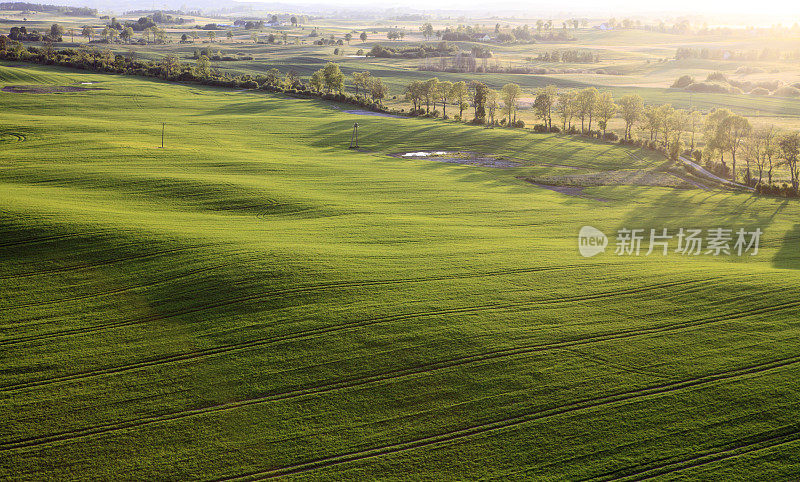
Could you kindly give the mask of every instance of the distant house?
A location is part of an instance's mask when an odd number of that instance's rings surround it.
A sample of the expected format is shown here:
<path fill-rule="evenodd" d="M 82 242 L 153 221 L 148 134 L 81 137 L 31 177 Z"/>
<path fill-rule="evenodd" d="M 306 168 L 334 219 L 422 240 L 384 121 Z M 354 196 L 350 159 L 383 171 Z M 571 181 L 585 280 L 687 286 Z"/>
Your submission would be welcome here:
<path fill-rule="evenodd" d="M 475 40 L 478 41 L 486 42 L 490 42 L 494 40 L 494 38 L 487 34 L 484 35 L 475 37 Z"/>
<path fill-rule="evenodd" d="M 593 27 L 594 29 L 606 31 L 604 30 L 612 30 L 615 28 L 605 23 L 600 24 L 600 25 Z"/>

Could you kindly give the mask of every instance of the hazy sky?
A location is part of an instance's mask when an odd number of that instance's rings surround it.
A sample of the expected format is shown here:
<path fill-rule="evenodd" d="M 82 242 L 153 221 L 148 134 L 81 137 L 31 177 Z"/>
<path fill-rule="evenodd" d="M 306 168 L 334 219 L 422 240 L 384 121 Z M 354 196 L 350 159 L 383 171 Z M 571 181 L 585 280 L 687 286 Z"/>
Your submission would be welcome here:
<path fill-rule="evenodd" d="M 603 14 L 610 13 L 621 17 L 633 13 L 651 14 L 656 13 L 673 14 L 701 14 L 705 15 L 721 13 L 752 16 L 762 18 L 766 17 L 785 24 L 792 24 L 800 15 L 800 1 L 762 0 L 659 0 L 655 1 L 615 0 L 566 0 L 559 2 L 548 1 L 492 0 L 396 0 L 390 3 L 377 3 L 373 0 L 343 0 L 337 5 L 366 6 L 389 8 L 393 6 L 404 6 L 426 10 L 469 10 L 479 12 L 489 12 L 493 10 L 509 10 L 531 12 L 532 16 L 537 12 L 564 13 L 594 13 Z M 316 4 L 329 4 L 324 0 L 315 0 Z"/>

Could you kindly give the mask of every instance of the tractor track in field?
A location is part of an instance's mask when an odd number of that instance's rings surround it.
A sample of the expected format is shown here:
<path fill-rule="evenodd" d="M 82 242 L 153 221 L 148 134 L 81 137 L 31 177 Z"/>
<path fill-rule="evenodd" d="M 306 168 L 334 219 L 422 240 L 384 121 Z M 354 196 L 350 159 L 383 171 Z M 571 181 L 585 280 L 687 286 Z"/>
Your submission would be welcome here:
<path fill-rule="evenodd" d="M 84 372 L 19 383 L 0 387 L 0 392 L 8 392 L 64 382 L 75 381 L 176 362 L 185 361 L 254 348 L 302 338 L 317 336 L 354 327 L 361 327 L 379 323 L 411 319 L 442 314 L 465 313 L 473 312 L 473 308 L 469 308 L 428 311 L 361 320 L 347 324 L 308 330 L 232 344 L 161 357 L 134 363 Z M 453 363 L 461 364 L 551 349 L 599 341 L 604 335 L 588 337 L 581 343 L 582 340 L 531 345 L 500 350 L 434 363 L 433 365 L 448 363 L 446 367 L 455 366 Z"/>
<path fill-rule="evenodd" d="M 566 349 L 601 342 L 634 337 L 688 327 L 694 327 L 716 321 L 723 321 L 782 309 L 783 304 L 772 307 L 764 307 L 757 313 L 747 309 L 742 313 L 729 314 L 649 329 L 628 331 L 591 336 L 573 340 L 536 344 L 481 353 L 448 359 L 421 365 L 393 370 L 387 372 L 334 381 L 324 384 L 298 388 L 284 392 L 207 407 L 187 410 L 115 423 L 102 425 L 50 435 L 0 443 L 0 451 L 37 446 L 53 442 L 65 441 L 138 427 L 161 422 L 165 422 L 217 412 L 221 412 L 248 406 L 301 397 L 318 395 L 338 390 L 354 388 L 373 383 L 392 381 L 403 377 L 426 374 L 439 370 L 463 366 L 474 363 L 489 362 L 509 357 L 553 350 Z M 800 355 L 780 359 L 756 366 L 780 362 L 786 365 L 800 362 Z M 176 360 L 163 360 L 167 362 Z"/>
<path fill-rule="evenodd" d="M 592 268 L 600 266 L 596 264 L 588 264 L 586 265 L 568 265 L 548 267 L 516 268 L 470 273 L 414 278 L 406 278 L 383 280 L 351 281 L 335 281 L 327 283 L 322 283 L 294 288 L 258 293 L 246 298 L 230 300 L 230 303 L 224 303 L 219 306 L 257 299 L 289 295 L 295 293 L 306 293 L 318 290 L 340 288 L 352 288 L 395 284 L 466 279 L 541 272 L 580 268 Z M 90 328 L 89 331 L 95 331 L 99 329 L 143 323 L 152 320 L 132 320 L 100 325 Z M 190 311 L 173 314 L 169 313 L 155 319 L 167 319 L 172 317 L 203 310 L 208 308 L 201 306 Z M 13 340 L 0 340 L 0 347 L 10 341 L 13 345 Z M 60 331 L 52 334 L 44 334 L 41 336 L 59 336 Z M 73 330 L 66 330 L 71 334 L 84 329 L 77 329 Z M 105 293 L 97 293 L 86 297 L 105 295 Z M 14 309 L 14 305 L 7 308 Z"/>
<path fill-rule="evenodd" d="M 144 323 L 163 320 L 225 306 L 272 297 L 316 291 L 322 289 L 363 287 L 439 280 L 435 277 L 395 280 L 378 280 L 367 282 L 345 282 L 333 283 L 281 290 L 276 290 L 220 301 L 169 313 L 153 315 L 138 319 L 100 324 L 89 327 L 69 329 L 49 333 L 9 338 L 0 341 L 0 346 L 6 346 L 41 341 L 66 336 L 84 334 L 126 326 L 132 326 Z M 559 297 L 547 299 L 502 303 L 427 311 L 387 316 L 345 323 L 331 327 L 327 327 L 282 335 L 288 339 L 315 334 L 326 333 L 352 327 L 365 326 L 384 322 L 438 315 L 463 314 L 562 303 L 588 301 L 640 293 L 657 289 L 708 282 L 721 278 L 715 277 L 703 280 L 690 280 L 662 283 L 624 290 L 617 290 L 573 297 Z M 450 277 L 443 279 L 454 279 Z"/>
<path fill-rule="evenodd" d="M 100 292 L 87 294 L 79 296 L 48 300 L 0 307 L 0 312 L 5 311 L 50 305 L 84 300 L 118 294 L 139 289 L 144 289 L 198 274 L 209 272 L 229 265 L 232 263 L 222 263 L 215 265 L 191 270 L 153 281 Z"/>
<path fill-rule="evenodd" d="M 686 389 L 694 388 L 717 382 L 734 380 L 750 375 L 757 376 L 765 372 L 782 368 L 800 362 L 800 355 L 797 355 L 732 370 L 724 371 L 624 392 L 586 399 L 547 409 L 539 410 L 494 421 L 479 424 L 463 429 L 445 432 L 408 441 L 319 458 L 305 462 L 254 472 L 226 477 L 217 480 L 257 480 L 301 473 L 342 464 L 361 461 L 390 454 L 408 451 L 429 446 L 444 444 L 470 437 L 487 434 L 493 434 L 503 430 L 514 428 L 525 423 L 577 411 L 593 409 L 652 396 L 664 395 Z"/>
<path fill-rule="evenodd" d="M 634 467 L 623 469 L 593 477 L 585 480 L 598 481 L 637 481 L 648 480 L 660 476 L 694 468 L 731 458 L 800 441 L 800 426 L 794 425 L 789 425 L 776 430 L 761 433 L 736 442 L 715 447 L 702 453 L 674 461 L 675 457 L 645 466 Z"/>
<path fill-rule="evenodd" d="M 211 246 L 209 245 L 200 245 L 190 247 L 174 248 L 153 252 L 128 256 L 104 261 L 96 263 L 75 265 L 31 272 L 0 276 L 0 281 L 5 280 L 24 278 L 35 276 L 77 271 L 87 269 L 91 269 L 103 266 L 106 266 L 118 263 L 143 259 L 160 256 L 167 254 L 171 254 L 183 251 L 188 251 Z"/>
<path fill-rule="evenodd" d="M 27 140 L 27 136 L 24 134 L 16 132 L 0 132 L 0 144 L 8 144 L 12 143 L 23 142 Z"/>
<path fill-rule="evenodd" d="M 131 326 L 148 322 L 168 319 L 178 316 L 196 313 L 211 309 L 249 301 L 275 298 L 288 295 L 299 294 L 338 288 L 353 288 L 410 283 L 464 279 L 512 274 L 519 274 L 552 271 L 567 269 L 593 267 L 599 265 L 569 265 L 556 267 L 523 268 L 479 273 L 471 273 L 456 275 L 438 276 L 384 280 L 352 281 L 341 281 L 310 285 L 280 290 L 273 290 L 211 303 L 169 313 L 153 315 L 138 319 L 118 321 L 95 325 L 91 327 L 69 329 L 36 335 L 22 336 L 0 340 L 0 346 L 22 343 L 84 333 L 88 333 L 125 326 Z M 692 279 L 688 282 L 697 282 Z"/>
<path fill-rule="evenodd" d="M 3 243 L 0 243 L 0 248 L 24 246 L 44 242 L 57 241 L 63 239 L 86 237 L 97 235 L 108 235 L 108 231 L 91 231 L 93 232 L 70 233 L 33 238 Z"/>

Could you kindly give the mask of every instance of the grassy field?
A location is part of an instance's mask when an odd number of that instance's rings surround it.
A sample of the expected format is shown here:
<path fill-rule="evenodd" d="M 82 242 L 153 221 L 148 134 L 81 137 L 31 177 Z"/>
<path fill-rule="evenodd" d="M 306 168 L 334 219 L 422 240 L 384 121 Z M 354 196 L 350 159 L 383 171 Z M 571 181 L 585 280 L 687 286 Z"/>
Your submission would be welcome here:
<path fill-rule="evenodd" d="M 591 187 L 580 198 L 536 187 L 518 177 L 653 168 L 664 162 L 654 155 L 581 139 L 433 121 L 350 115 L 320 101 L 6 64 L 0 66 L 0 85 L 66 85 L 90 81 L 97 90 L 65 94 L 0 94 L 0 299 L 0 479 L 251 479 L 290 474 L 309 478 L 568 479 L 714 478 L 719 480 L 790 479 L 800 475 L 800 327 L 798 323 L 800 208 L 796 202 L 737 193 L 629 185 Z M 758 256 L 616 256 L 612 246 L 593 259 L 579 256 L 576 233 L 587 224 L 611 235 L 621 228 L 761 228 L 764 232 Z M 513 157 L 523 164 L 508 170 L 388 156 L 427 149 L 456 149 Z M 353 122 L 360 124 L 361 150 L 347 150 Z M 166 123 L 165 149 L 160 149 L 162 122 Z"/>

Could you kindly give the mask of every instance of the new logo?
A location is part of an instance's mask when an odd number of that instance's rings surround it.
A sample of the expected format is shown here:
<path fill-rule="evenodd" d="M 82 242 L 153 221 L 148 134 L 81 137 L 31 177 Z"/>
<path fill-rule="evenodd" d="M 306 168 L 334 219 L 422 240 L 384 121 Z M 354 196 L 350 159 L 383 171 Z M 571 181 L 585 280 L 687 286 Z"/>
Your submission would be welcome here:
<path fill-rule="evenodd" d="M 579 252 L 584 257 L 591 257 L 605 251 L 608 244 L 608 239 L 604 233 L 597 229 L 591 226 L 584 226 L 580 229 L 578 238 L 579 242 Z"/>

